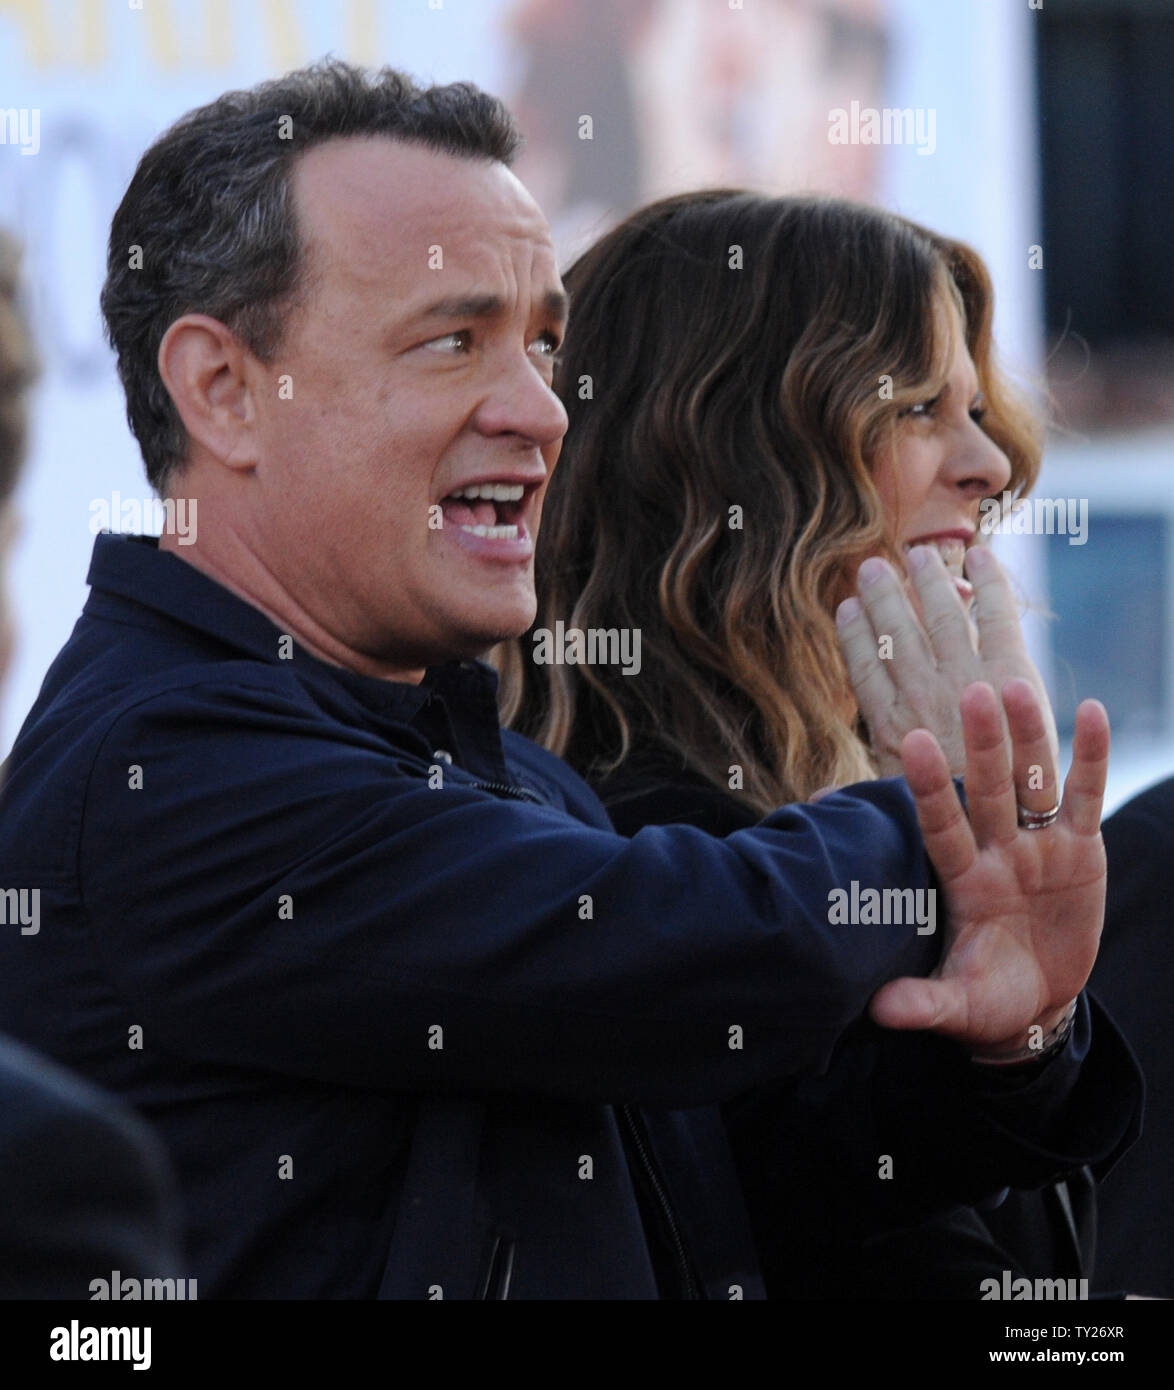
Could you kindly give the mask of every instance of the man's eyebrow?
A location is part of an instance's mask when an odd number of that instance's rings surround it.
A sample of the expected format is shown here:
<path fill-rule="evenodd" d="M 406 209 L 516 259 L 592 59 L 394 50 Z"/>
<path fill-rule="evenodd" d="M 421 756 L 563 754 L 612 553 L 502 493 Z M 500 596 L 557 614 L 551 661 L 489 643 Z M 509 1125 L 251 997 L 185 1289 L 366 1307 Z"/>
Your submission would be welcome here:
<path fill-rule="evenodd" d="M 449 298 L 436 301 L 421 311 L 420 317 L 426 319 L 482 319 L 496 316 L 505 312 L 505 301 L 499 296 L 491 294 Z M 543 297 L 543 307 L 548 317 L 562 321 L 566 318 L 569 307 L 569 296 L 563 291 L 550 290 Z"/>
<path fill-rule="evenodd" d="M 475 295 L 471 296 L 448 298 L 434 302 L 421 311 L 420 318 L 466 319 L 474 319 L 490 317 L 501 314 L 505 307 L 503 298 L 495 295 Z"/>
<path fill-rule="evenodd" d="M 548 316 L 561 321 L 568 317 L 570 305 L 570 297 L 568 293 L 562 290 L 550 290 L 544 297 L 544 307 Z"/>

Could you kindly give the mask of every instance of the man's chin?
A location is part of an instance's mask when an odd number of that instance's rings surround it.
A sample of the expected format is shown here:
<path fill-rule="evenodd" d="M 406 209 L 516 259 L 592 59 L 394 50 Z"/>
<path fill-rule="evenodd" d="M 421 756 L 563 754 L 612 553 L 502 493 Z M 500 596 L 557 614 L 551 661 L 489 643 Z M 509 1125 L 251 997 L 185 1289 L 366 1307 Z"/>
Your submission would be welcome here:
<path fill-rule="evenodd" d="M 461 654 L 468 658 L 474 658 L 485 659 L 492 650 L 500 645 L 512 642 L 524 635 L 531 624 L 527 623 L 519 628 L 511 625 L 506 629 L 482 636 L 474 639 L 468 651 Z"/>
<path fill-rule="evenodd" d="M 484 658 L 494 647 L 521 637 L 529 630 L 535 618 L 536 604 L 533 610 L 520 610 L 513 616 L 503 613 L 495 615 L 468 632 L 459 655 L 463 658 Z"/>

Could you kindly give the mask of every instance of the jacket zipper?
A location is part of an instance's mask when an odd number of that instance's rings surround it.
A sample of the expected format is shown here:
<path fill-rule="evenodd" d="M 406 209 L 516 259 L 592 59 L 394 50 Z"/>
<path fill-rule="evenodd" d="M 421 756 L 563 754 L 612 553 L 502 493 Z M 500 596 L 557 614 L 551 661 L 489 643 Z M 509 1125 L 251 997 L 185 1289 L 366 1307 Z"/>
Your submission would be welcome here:
<path fill-rule="evenodd" d="M 515 1246 L 515 1242 L 498 1234 L 494 1239 L 484 1278 L 477 1299 L 482 1300 L 492 1300 L 497 1301 L 508 1300 L 511 1280 Z"/>
<path fill-rule="evenodd" d="M 645 1142 L 631 1107 L 626 1104 L 616 1107 L 622 1116 L 669 1233 L 672 1244 L 674 1261 L 686 1299 L 700 1300 L 700 1294 L 689 1263 L 679 1223 L 652 1156 Z M 528 789 L 497 782 L 476 781 L 477 788 L 540 804 L 545 804 L 542 799 Z M 513 1252 L 511 1247 L 505 1275 L 505 1290 L 499 1297 L 508 1297 L 509 1275 Z"/>
<path fill-rule="evenodd" d="M 496 794 L 504 794 L 512 798 L 543 805 L 547 804 L 542 798 L 527 788 L 493 781 L 476 780 L 471 784 L 479 789 L 491 791 Z M 432 759 L 452 765 L 453 761 L 451 753 L 443 749 L 437 749 L 432 752 Z"/>
<path fill-rule="evenodd" d="M 526 788 L 495 782 L 476 781 L 473 785 L 480 789 L 507 795 L 516 799 L 523 800 L 539 804 L 546 804 L 540 797 Z"/>
<path fill-rule="evenodd" d="M 674 1260 L 684 1292 L 683 1298 L 696 1300 L 701 1298 L 686 1252 L 683 1236 L 669 1197 L 662 1183 L 654 1160 L 645 1142 L 632 1108 L 626 1104 L 616 1107 L 618 1112 L 622 1116 L 667 1227 L 672 1242 Z"/>

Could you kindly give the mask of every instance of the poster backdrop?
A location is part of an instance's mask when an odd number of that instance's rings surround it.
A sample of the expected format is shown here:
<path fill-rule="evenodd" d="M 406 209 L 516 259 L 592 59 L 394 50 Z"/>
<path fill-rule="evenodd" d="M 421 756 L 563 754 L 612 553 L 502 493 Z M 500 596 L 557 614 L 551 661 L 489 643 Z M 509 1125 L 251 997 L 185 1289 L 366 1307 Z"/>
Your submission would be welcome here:
<path fill-rule="evenodd" d="M 367 64 L 389 63 L 432 81 L 469 79 L 503 96 L 519 116 L 528 144 L 518 170 L 549 214 L 564 258 L 640 201 L 689 187 L 731 182 L 774 191 L 815 190 L 873 199 L 977 246 L 993 270 L 999 298 L 996 330 L 1007 364 L 1028 380 L 1038 376 L 1044 356 L 1041 277 L 1028 249 L 1040 243 L 1034 62 L 1039 12 L 1026 0 L 608 0 L 0 0 L 0 220 L 23 239 L 31 311 L 45 367 L 36 402 L 33 452 L 20 498 L 24 527 L 12 581 L 21 634 L 0 728 L 0 748 L 8 748 L 81 604 L 93 531 L 102 524 L 151 530 L 150 499 L 97 312 L 109 219 L 142 151 L 175 117 L 229 88 L 248 85 L 329 53 Z M 1002 546 L 1033 601 L 1048 603 L 1046 575 L 1033 537 Z M 1150 740 L 1139 764 L 1120 759 L 1111 799 L 1169 769 L 1174 759 Z M 1032 619 L 1032 641 L 1047 675 L 1051 645 L 1046 626 Z"/>

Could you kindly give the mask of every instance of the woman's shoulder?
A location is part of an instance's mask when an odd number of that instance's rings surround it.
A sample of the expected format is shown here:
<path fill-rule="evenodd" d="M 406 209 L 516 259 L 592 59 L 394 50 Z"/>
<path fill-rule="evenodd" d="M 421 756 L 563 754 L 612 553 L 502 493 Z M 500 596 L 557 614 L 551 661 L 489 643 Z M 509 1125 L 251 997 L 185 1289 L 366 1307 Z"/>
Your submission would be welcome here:
<path fill-rule="evenodd" d="M 736 797 L 714 786 L 698 774 L 666 760 L 658 762 L 625 763 L 613 773 L 592 783 L 620 834 L 631 836 L 646 825 L 688 824 L 714 835 L 723 836 L 757 823 L 759 816 Z"/>

